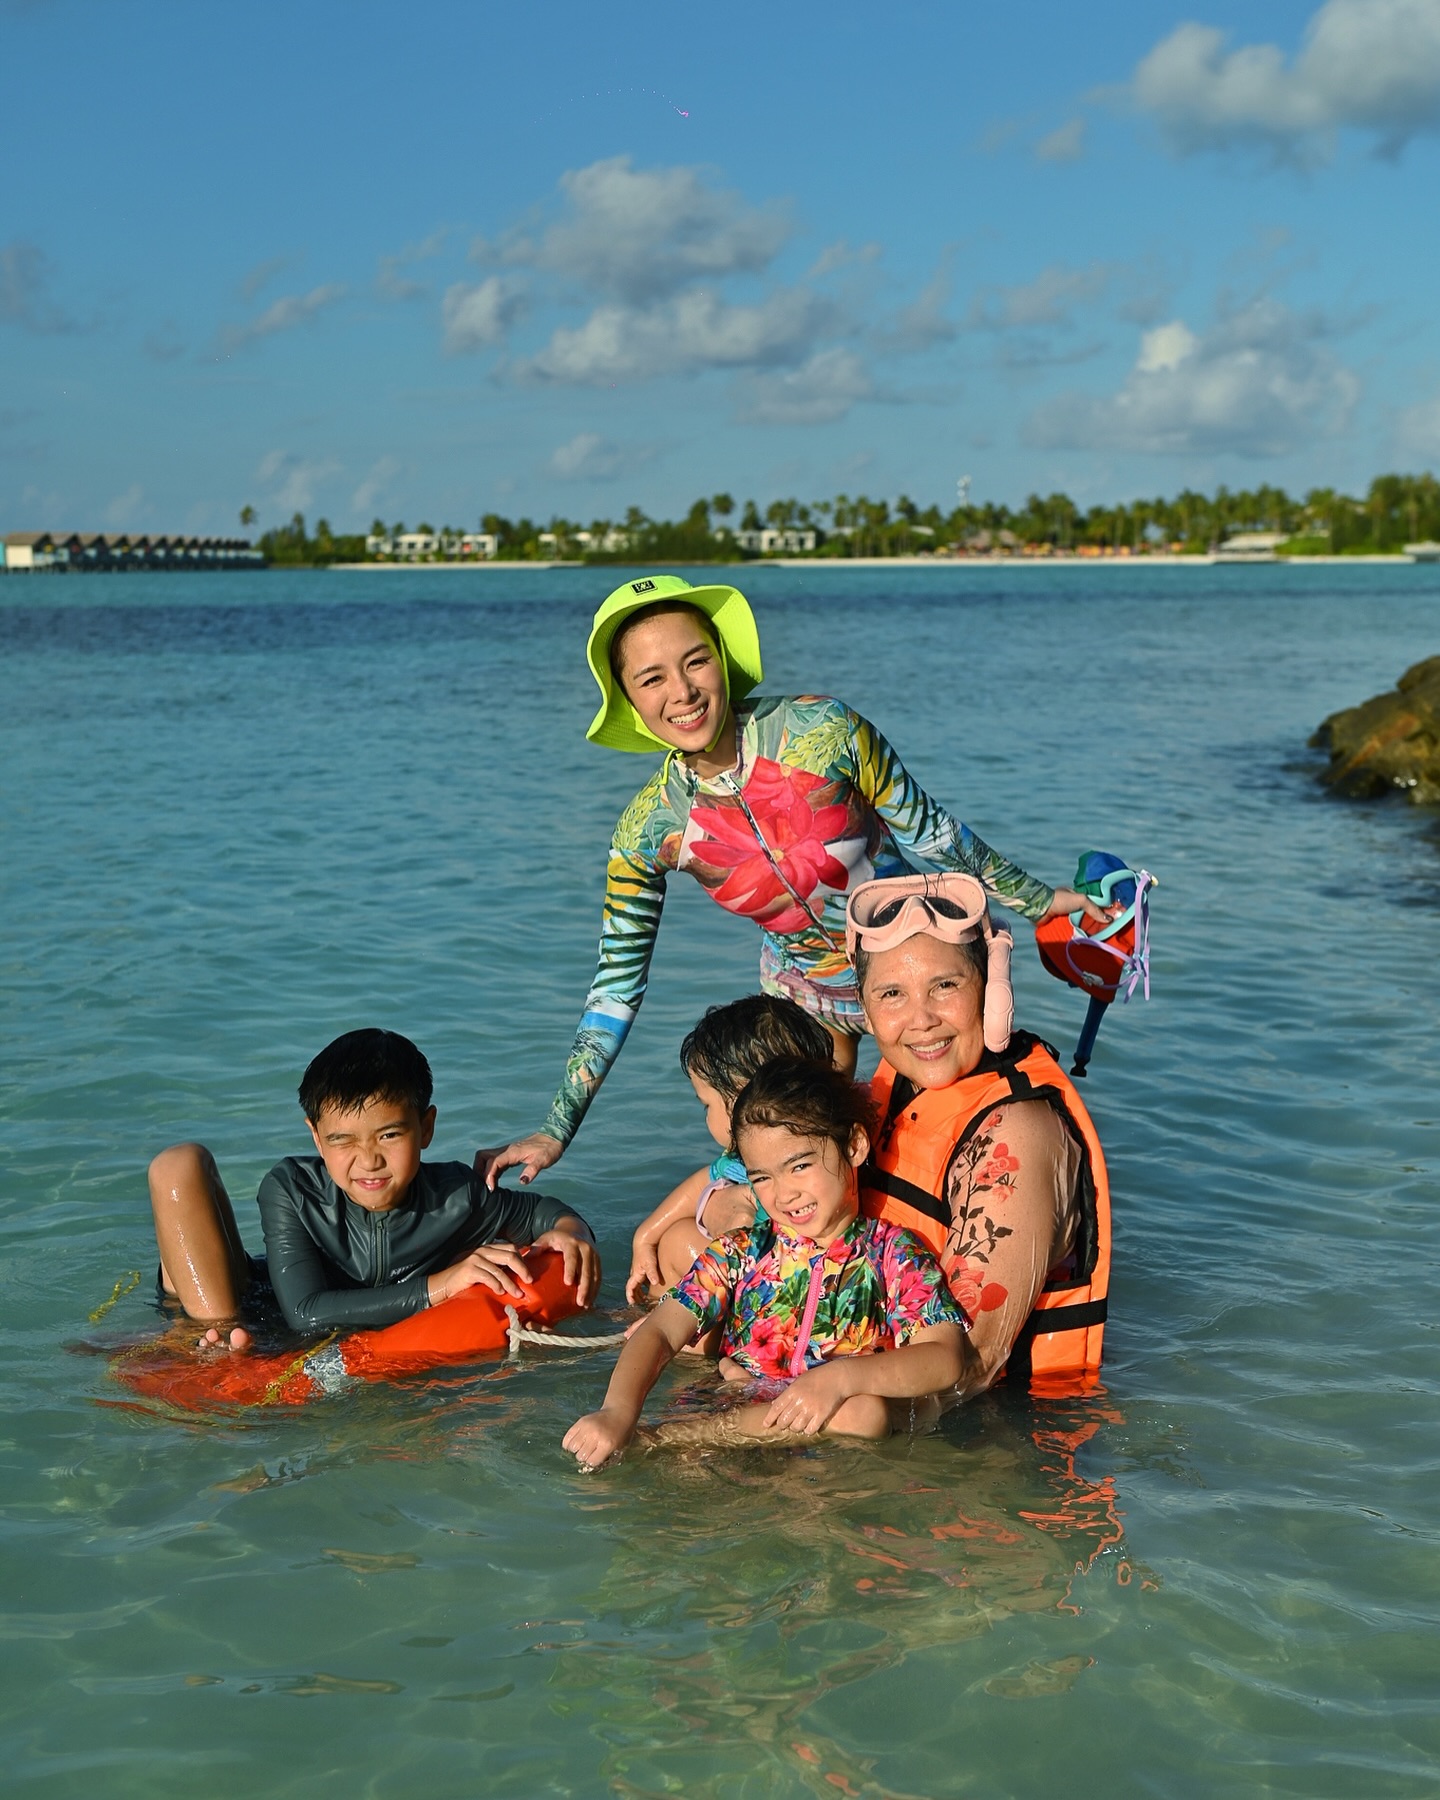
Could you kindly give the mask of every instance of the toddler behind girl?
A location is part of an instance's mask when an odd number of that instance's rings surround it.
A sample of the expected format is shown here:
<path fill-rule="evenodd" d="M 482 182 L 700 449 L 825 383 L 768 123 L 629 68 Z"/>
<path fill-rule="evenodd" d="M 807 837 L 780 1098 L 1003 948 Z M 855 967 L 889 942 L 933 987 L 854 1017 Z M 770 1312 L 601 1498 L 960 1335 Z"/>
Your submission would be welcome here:
<path fill-rule="evenodd" d="M 639 1303 L 647 1290 L 664 1290 L 686 1273 L 707 1243 L 726 1232 L 756 1223 L 756 1204 L 742 1165 L 731 1152 L 731 1111 L 739 1094 L 762 1067 L 778 1057 L 804 1058 L 827 1066 L 832 1062 L 833 1040 L 819 1020 L 787 998 L 760 993 L 710 1008 L 682 1042 L 678 1058 L 704 1110 L 707 1126 L 722 1152 L 708 1167 L 696 1171 L 681 1182 L 637 1229 L 632 1238 L 632 1263 L 625 1290 L 628 1302 Z"/>

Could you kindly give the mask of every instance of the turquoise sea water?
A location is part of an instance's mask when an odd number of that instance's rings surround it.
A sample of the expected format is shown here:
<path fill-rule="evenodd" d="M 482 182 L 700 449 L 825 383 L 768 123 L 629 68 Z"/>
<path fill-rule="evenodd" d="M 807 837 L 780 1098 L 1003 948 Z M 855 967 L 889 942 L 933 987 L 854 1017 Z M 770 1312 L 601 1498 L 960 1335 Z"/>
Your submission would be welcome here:
<path fill-rule="evenodd" d="M 459 1156 L 540 1121 L 589 978 L 608 830 L 647 765 L 583 743 L 594 698 L 580 648 L 604 571 L 17 579 L 0 584 L 1 949 L 0 1752 L 11 1792 L 40 1800 L 178 1791 L 261 1797 L 640 1796 L 1430 1796 L 1440 1789 L 1436 975 L 1440 960 L 1440 841 L 1424 813 L 1336 804 L 1315 791 L 1308 731 L 1440 647 L 1437 570 L 750 571 L 773 690 L 838 692 L 885 728 L 918 778 L 998 847 L 1053 880 L 1088 846 L 1119 849 L 1159 873 L 1154 1000 L 1107 1021 L 1088 1087 L 1116 1183 L 1117 1250 L 1103 1398 L 1044 1408 L 1003 1392 L 950 1419 L 941 1435 L 879 1447 L 644 1459 L 582 1478 L 558 1438 L 603 1389 L 605 1359 L 538 1354 L 436 1383 L 373 1389 L 297 1411 L 187 1420 L 135 1408 L 91 1347 L 155 1330 L 144 1163 L 163 1142 L 196 1135 L 214 1147 L 255 1246 L 254 1188 L 269 1163 L 304 1144 L 292 1088 L 306 1057 L 340 1029 L 380 1022 L 416 1037 L 438 1071 L 438 1154 Z M 756 934 L 675 882 L 647 1007 L 577 1146 L 546 1182 L 598 1224 L 615 1305 L 634 1219 L 709 1148 L 673 1051 L 702 1006 L 754 987 Z M 1020 946 L 1019 1015 L 1068 1049 L 1083 1009 Z M 145 1279 L 96 1324 L 87 1318 L 131 1269 Z"/>

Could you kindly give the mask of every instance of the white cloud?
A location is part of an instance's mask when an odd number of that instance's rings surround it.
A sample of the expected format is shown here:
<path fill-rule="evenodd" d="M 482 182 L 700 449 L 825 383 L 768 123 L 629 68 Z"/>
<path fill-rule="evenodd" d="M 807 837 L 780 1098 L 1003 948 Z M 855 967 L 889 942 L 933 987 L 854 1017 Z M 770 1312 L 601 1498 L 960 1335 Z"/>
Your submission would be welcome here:
<path fill-rule="evenodd" d="M 428 286 L 411 278 L 404 272 L 416 263 L 434 258 L 443 248 L 447 235 L 446 229 L 440 228 L 417 244 L 406 245 L 401 251 L 380 257 L 375 285 L 381 295 L 391 300 L 406 301 L 428 297 L 430 290 Z"/>
<path fill-rule="evenodd" d="M 257 469 L 257 480 L 271 488 L 269 503 L 284 512 L 306 511 L 313 505 L 319 485 L 338 472 L 340 465 L 333 460 L 315 461 L 306 460 L 292 452 L 273 450 L 263 457 Z"/>
<path fill-rule="evenodd" d="M 1026 424 L 1025 441 L 1038 448 L 1109 449 L 1156 454 L 1198 452 L 1259 456 L 1278 455 L 1343 428 L 1359 395 L 1359 383 L 1323 343 L 1324 327 L 1263 298 L 1219 319 L 1209 331 L 1199 335 L 1178 319 L 1144 333 L 1134 367 L 1117 393 L 1107 397 L 1071 393 L 1044 403 Z"/>
<path fill-rule="evenodd" d="M 370 511 L 383 496 L 401 467 L 399 460 L 387 454 L 376 461 L 352 494 L 350 504 L 352 513 L 361 516 Z"/>
<path fill-rule="evenodd" d="M 599 306 L 578 328 L 559 328 L 540 352 L 515 367 L 520 378 L 577 385 L 606 385 L 720 368 L 781 366 L 801 360 L 830 320 L 833 309 L 815 296 L 799 289 L 778 290 L 756 305 L 731 305 L 712 290 L 703 288 L 679 294 L 661 305 L 644 308 L 616 305 Z"/>
<path fill-rule="evenodd" d="M 140 484 L 134 483 L 124 492 L 111 500 L 104 509 L 105 523 L 114 528 L 123 529 L 134 523 L 145 498 L 144 489 Z"/>
<path fill-rule="evenodd" d="M 1040 139 L 1034 147 L 1034 154 L 1038 160 L 1055 163 L 1065 163 L 1079 160 L 1083 155 L 1087 121 L 1082 117 L 1076 117 Z"/>
<path fill-rule="evenodd" d="M 880 340 L 886 348 L 902 352 L 923 351 L 937 343 L 951 341 L 957 334 L 958 328 L 948 312 L 952 286 L 947 256 L 914 300 L 897 314 L 892 324 L 880 332 Z"/>
<path fill-rule="evenodd" d="M 1170 307 L 1173 291 L 1173 281 L 1160 261 L 1151 256 L 1136 264 L 1118 267 L 1115 272 L 1116 285 L 1119 290 L 1115 310 L 1118 317 L 1136 325 L 1149 326 L 1162 319 Z"/>
<path fill-rule="evenodd" d="M 218 338 L 221 350 L 233 352 L 267 337 L 291 330 L 310 322 L 321 312 L 343 299 L 348 291 L 342 284 L 326 284 L 311 290 L 308 294 L 282 296 L 257 318 L 240 325 L 222 324 Z"/>
<path fill-rule="evenodd" d="M 10 323 L 37 334 L 57 334 L 77 330 L 77 325 L 50 296 L 51 265 L 44 252 L 33 242 L 16 240 L 0 248 L 0 322 Z"/>
<path fill-rule="evenodd" d="M 792 226 L 781 207 L 752 205 L 696 167 L 636 168 L 630 156 L 615 156 L 563 175 L 561 216 L 527 224 L 471 246 L 474 259 L 497 270 L 477 285 L 456 284 L 445 297 L 445 345 L 452 353 L 500 343 L 524 306 L 590 295 L 589 312 L 577 322 L 557 325 L 537 351 L 501 365 L 499 372 L 515 380 L 573 386 L 612 386 L 720 370 L 797 368 L 846 328 L 846 310 L 805 284 L 772 289 L 759 298 L 731 299 L 725 285 L 730 278 L 764 274 L 791 235 Z M 938 293 L 922 295 L 904 324 L 912 335 L 942 336 Z M 875 259 L 878 248 L 837 244 L 823 254 L 811 277 Z M 533 301 L 523 296 L 517 276 L 524 269 L 535 289 Z M 597 468 L 606 452 L 591 444 L 583 462 Z"/>
<path fill-rule="evenodd" d="M 549 460 L 549 468 L 552 473 L 566 480 L 602 482 L 630 472 L 654 459 L 658 447 L 647 445 L 623 445 L 595 433 L 582 432 L 555 450 Z"/>
<path fill-rule="evenodd" d="M 846 239 L 840 239 L 825 248 L 806 274 L 806 279 L 817 280 L 842 268 L 858 265 L 872 264 L 878 261 L 882 254 L 882 248 L 877 242 L 869 241 L 857 247 L 852 247 Z"/>
<path fill-rule="evenodd" d="M 1158 327 L 1144 334 L 1135 367 L 1138 373 L 1149 374 L 1173 370 L 1194 355 L 1199 346 L 1199 340 L 1182 321 L 1176 320 Z"/>
<path fill-rule="evenodd" d="M 1289 65 L 1278 44 L 1255 44 L 1231 50 L 1222 31 L 1193 21 L 1180 25 L 1138 64 L 1127 92 L 1134 105 L 1153 117 L 1174 154 L 1257 145 L 1281 160 L 1312 164 L 1331 155 L 1335 133 L 1346 127 L 1370 133 L 1382 155 L 1397 156 L 1415 134 L 1440 130 L 1440 0 L 1327 0 L 1309 20 L 1301 53 Z"/>
<path fill-rule="evenodd" d="M 1087 361 L 1102 353 L 1107 346 L 1103 339 L 1089 338 L 1076 343 L 1063 343 L 1042 333 L 1028 333 L 1009 336 L 1002 340 L 997 362 L 1004 368 L 1019 372 L 1073 365 Z"/>
<path fill-rule="evenodd" d="M 972 303 L 967 323 L 973 329 L 1032 329 L 1039 326 L 1067 324 L 1074 309 L 1103 295 L 1115 272 L 1108 265 L 1092 264 L 1088 269 L 1078 270 L 1056 265 L 1045 268 L 1031 283 L 1008 287 L 982 287 Z"/>
<path fill-rule="evenodd" d="M 1397 421 L 1397 440 L 1403 454 L 1416 456 L 1431 462 L 1440 460 L 1440 388 L 1429 396 L 1416 402 L 1401 413 Z"/>
<path fill-rule="evenodd" d="M 526 296 L 516 283 L 506 277 L 492 276 L 476 285 L 456 283 L 447 290 L 443 301 L 444 343 L 448 354 L 461 354 L 501 342 L 527 307 Z"/>
<path fill-rule="evenodd" d="M 862 361 L 852 350 L 834 347 L 817 352 L 798 368 L 781 373 L 751 374 L 742 383 L 740 415 L 746 422 L 791 425 L 814 425 L 834 422 L 844 416 L 856 402 L 875 397 L 874 384 Z"/>
<path fill-rule="evenodd" d="M 508 264 L 543 269 L 635 306 L 662 298 L 695 281 L 765 270 L 789 237 L 791 225 L 779 209 L 750 207 L 737 194 L 707 186 L 699 169 L 682 166 L 637 171 L 629 156 L 616 156 L 564 174 L 561 179 L 569 215 L 532 237 L 517 231 L 493 246 L 477 242 L 474 253 L 482 261 L 495 257 Z"/>
<path fill-rule="evenodd" d="M 27 517 L 56 519 L 62 516 L 72 516 L 70 499 L 55 490 L 45 490 L 32 483 L 27 483 L 21 492 L 20 504 Z"/>
<path fill-rule="evenodd" d="M 239 292 L 246 301 L 251 301 L 272 279 L 289 265 L 293 258 L 286 255 L 280 255 L 261 262 L 250 269 L 239 283 Z"/>

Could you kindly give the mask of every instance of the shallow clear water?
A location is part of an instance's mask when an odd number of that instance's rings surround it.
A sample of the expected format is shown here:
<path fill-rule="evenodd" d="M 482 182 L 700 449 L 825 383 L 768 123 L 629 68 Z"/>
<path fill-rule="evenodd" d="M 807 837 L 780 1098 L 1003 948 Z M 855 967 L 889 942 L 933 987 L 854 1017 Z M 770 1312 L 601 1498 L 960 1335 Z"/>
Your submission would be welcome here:
<path fill-rule="evenodd" d="M 602 1389 L 605 1362 L 557 1355 L 277 1413 L 189 1421 L 135 1408 L 90 1346 L 154 1330 L 143 1164 L 162 1142 L 197 1135 L 214 1147 L 255 1245 L 254 1188 L 269 1163 L 303 1144 L 292 1088 L 307 1056 L 340 1029 L 381 1022 L 416 1037 L 437 1068 L 442 1156 L 538 1123 L 588 982 L 607 831 L 646 766 L 582 742 L 594 698 L 579 649 L 604 573 L 516 571 L 19 580 L 0 583 L 3 1071 L 0 1749 L 12 1791 L 30 1796 L 152 1795 L 161 1781 L 231 1796 L 1047 1796 L 1432 1796 L 1440 1786 L 1436 1180 L 1440 845 L 1425 814 L 1336 804 L 1315 791 L 1308 731 L 1440 647 L 1440 572 L 1359 570 L 750 571 L 773 689 L 837 691 L 886 728 L 915 774 L 996 845 L 1053 880 L 1093 845 L 1139 857 L 1160 875 L 1154 1000 L 1108 1020 L 1087 1093 L 1110 1152 L 1119 1222 L 1104 1398 L 1063 1408 L 992 1396 L 930 1438 L 875 1448 L 632 1461 L 582 1479 L 557 1440 Z M 754 986 L 755 934 L 674 883 L 649 1002 L 591 1122 L 548 1183 L 600 1227 L 614 1303 L 633 1219 L 709 1150 L 673 1050 L 701 1008 Z M 1022 1019 L 1068 1046 L 1082 1008 L 1024 953 L 1017 987 Z M 87 1319 L 131 1269 L 146 1277 L 96 1324 Z"/>

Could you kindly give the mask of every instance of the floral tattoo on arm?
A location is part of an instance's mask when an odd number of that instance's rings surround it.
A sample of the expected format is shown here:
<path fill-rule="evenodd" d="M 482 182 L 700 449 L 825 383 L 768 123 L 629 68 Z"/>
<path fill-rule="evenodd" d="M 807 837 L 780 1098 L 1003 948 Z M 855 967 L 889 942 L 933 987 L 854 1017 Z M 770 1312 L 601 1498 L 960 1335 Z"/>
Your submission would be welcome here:
<path fill-rule="evenodd" d="M 995 1215 L 1016 1190 L 1021 1163 L 1003 1137 L 1004 1116 L 998 1109 L 985 1117 L 971 1138 L 957 1149 L 946 1175 L 946 1196 L 951 1212 L 951 1225 L 941 1262 L 956 1298 L 973 1319 L 978 1313 L 996 1310 L 1009 1296 L 1003 1283 L 987 1278 L 989 1261 L 1002 1240 L 1013 1235 L 1013 1228 L 1000 1223 Z"/>

